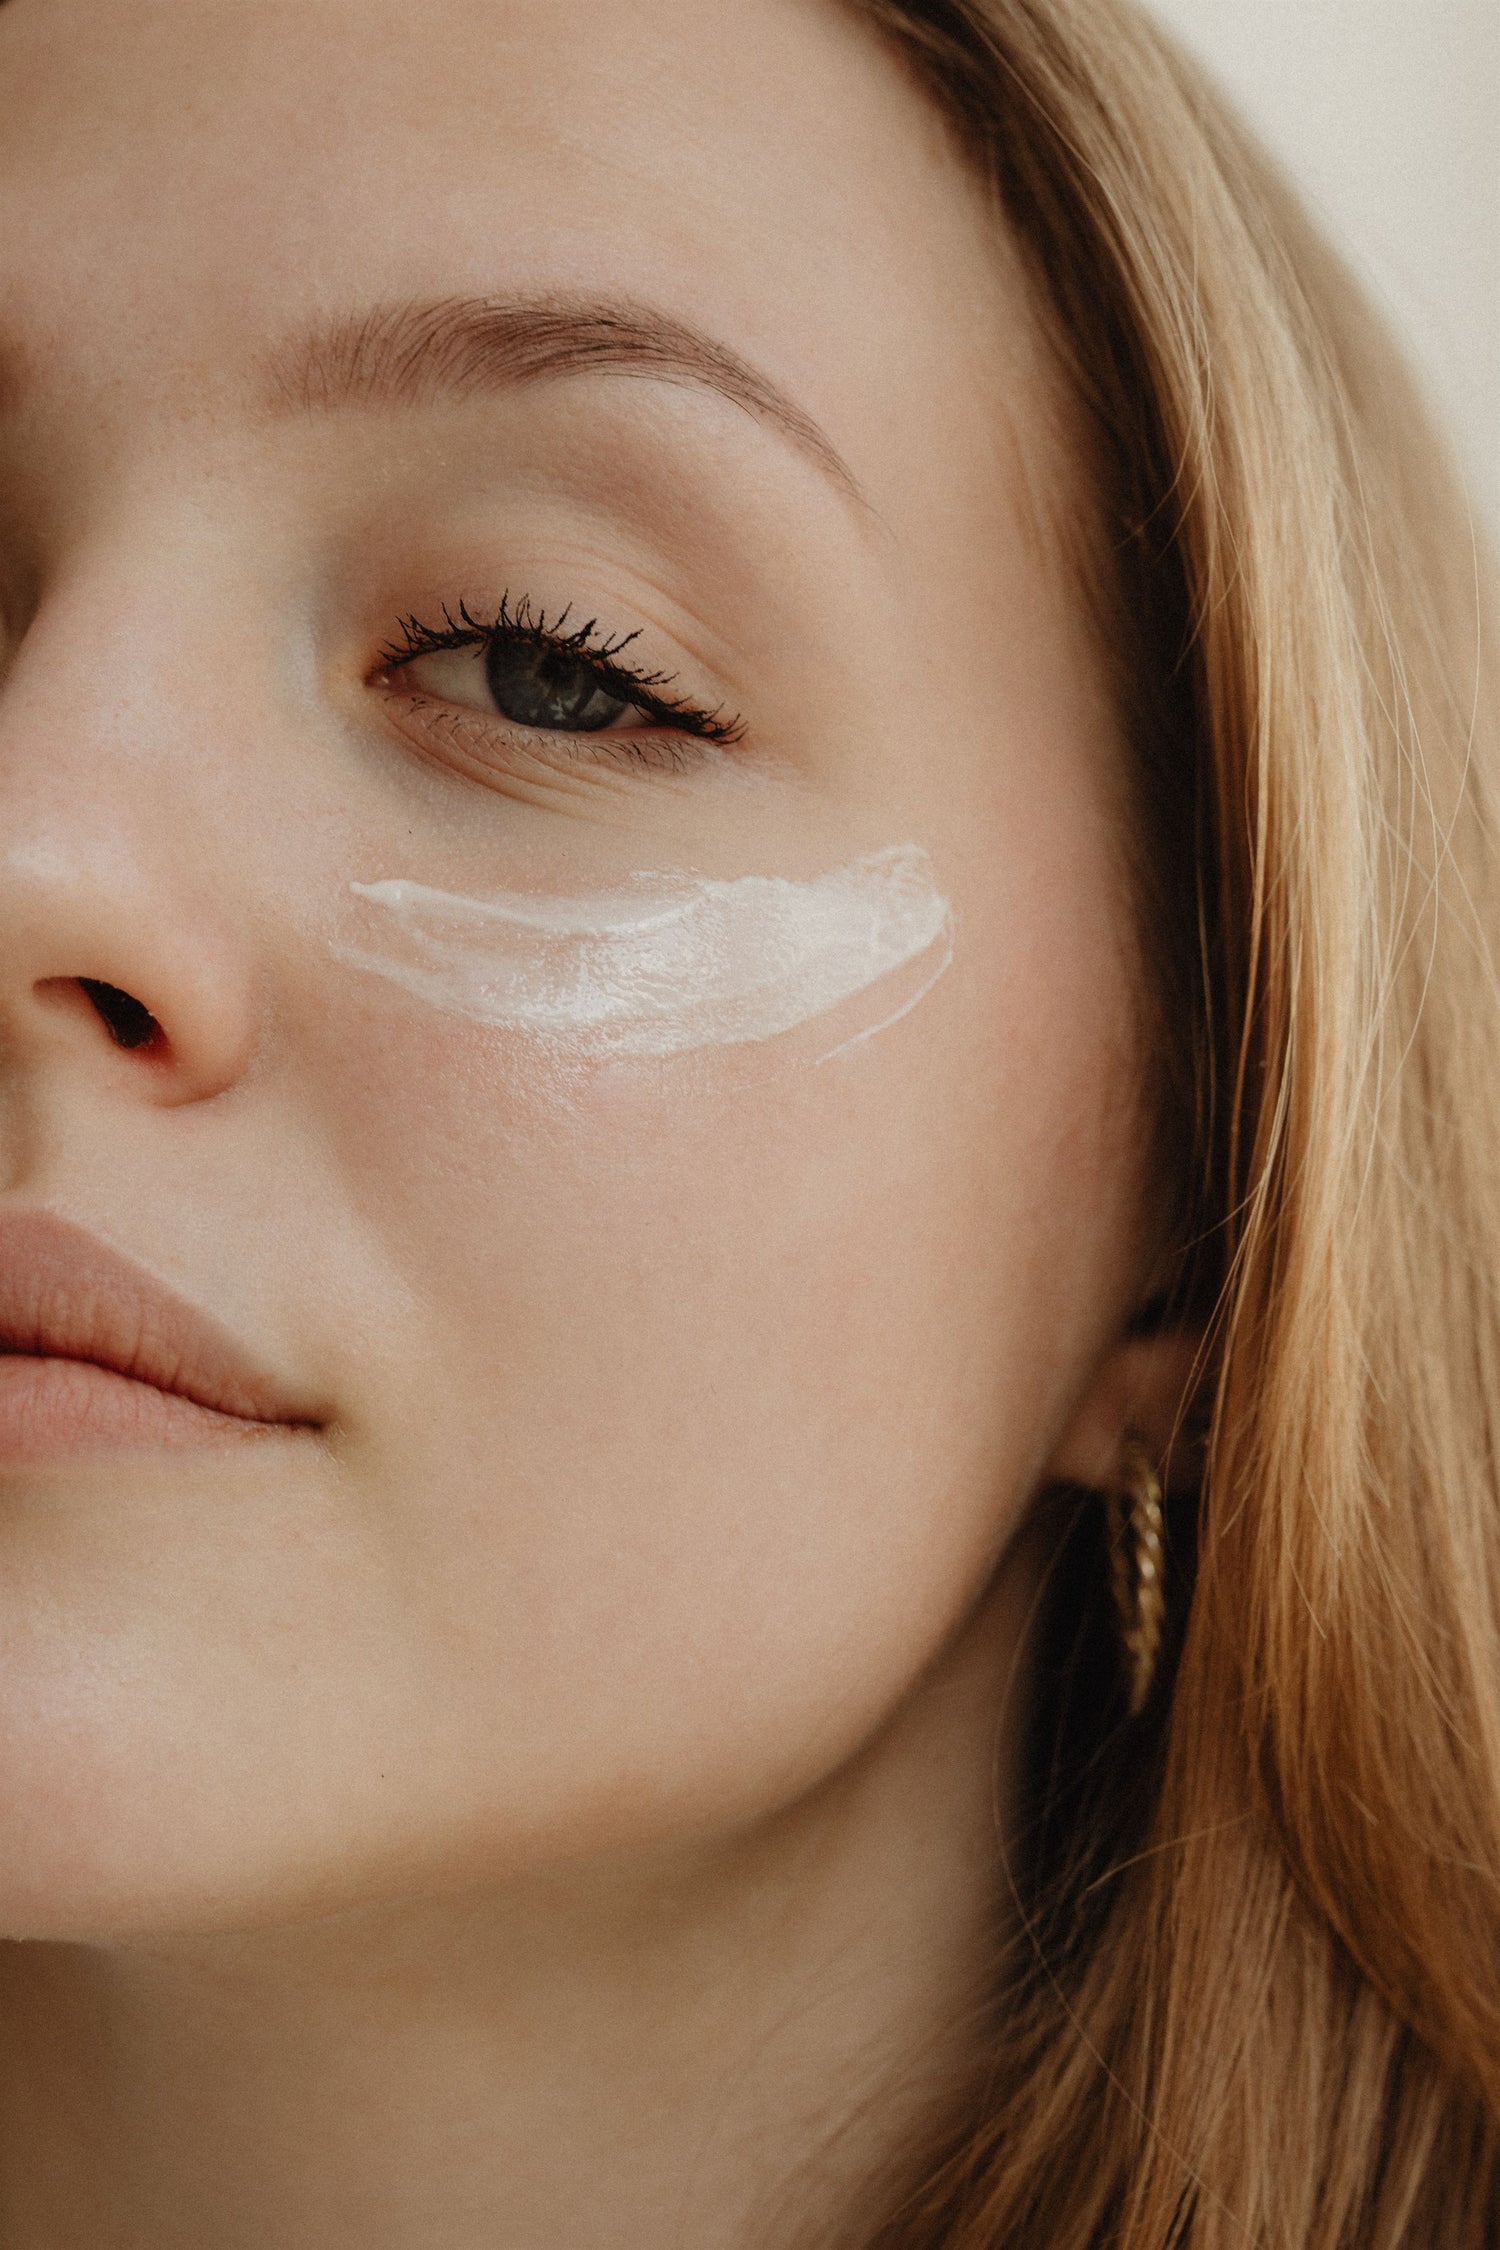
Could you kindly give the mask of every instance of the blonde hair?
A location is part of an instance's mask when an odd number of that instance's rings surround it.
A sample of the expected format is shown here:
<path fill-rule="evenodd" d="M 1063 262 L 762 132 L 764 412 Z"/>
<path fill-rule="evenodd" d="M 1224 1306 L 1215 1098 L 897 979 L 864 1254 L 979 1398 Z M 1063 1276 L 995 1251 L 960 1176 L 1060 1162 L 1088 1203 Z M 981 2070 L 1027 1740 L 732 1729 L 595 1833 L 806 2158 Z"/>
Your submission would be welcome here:
<path fill-rule="evenodd" d="M 1143 925 L 1153 947 L 1165 1108 L 1176 1125 L 1190 1280 L 1209 1316 L 1212 1413 L 1191 1520 L 1174 1526 L 1180 1658 L 1140 1725 L 1056 1673 L 1026 1943 L 996 2020 L 994 2069 L 878 2237 L 887 2250 L 1164 2250 L 1316 2245 L 1318 2250 L 1471 2249 L 1500 2237 L 1500 1015 L 1494 593 L 1459 485 L 1391 345 L 1282 182 L 1201 75 L 1124 0 L 853 0 L 901 48 L 958 127 L 1027 254 L 1095 467 L 1102 604 L 1135 758 Z"/>

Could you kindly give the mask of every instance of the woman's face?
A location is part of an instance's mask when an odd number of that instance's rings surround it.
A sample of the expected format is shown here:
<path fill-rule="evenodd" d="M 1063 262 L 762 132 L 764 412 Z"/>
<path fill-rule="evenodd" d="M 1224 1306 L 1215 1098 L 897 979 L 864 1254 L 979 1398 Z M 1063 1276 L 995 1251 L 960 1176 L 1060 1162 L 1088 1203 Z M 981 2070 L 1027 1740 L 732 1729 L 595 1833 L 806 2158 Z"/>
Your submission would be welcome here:
<path fill-rule="evenodd" d="M 0 1415 L 0 1923 L 37 1934 L 214 1925 L 711 1833 L 787 1801 L 865 1740 L 958 1629 L 1077 1417 L 1138 1283 L 1142 1189 L 1130 941 L 1100 672 L 1051 534 L 1073 495 L 1026 294 L 935 118 L 856 19 L 812 0 L 203 0 L 8 0 L 0 14 L 0 1249 L 13 1350 L 25 1291 L 117 1363 L 124 1302 L 74 1258 L 100 1240 L 215 1325 L 228 1376 L 195 1317 L 146 1311 L 142 1384 L 28 1368 Z M 239 1420 L 163 1400 L 178 1352 L 181 1383 L 240 1405 Z"/>

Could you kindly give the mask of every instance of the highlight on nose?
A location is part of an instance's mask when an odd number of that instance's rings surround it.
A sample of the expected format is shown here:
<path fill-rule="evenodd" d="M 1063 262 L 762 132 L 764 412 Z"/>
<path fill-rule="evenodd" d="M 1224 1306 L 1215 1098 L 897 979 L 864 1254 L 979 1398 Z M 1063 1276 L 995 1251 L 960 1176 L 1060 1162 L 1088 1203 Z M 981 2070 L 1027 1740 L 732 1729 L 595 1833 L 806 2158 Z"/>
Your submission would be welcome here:
<path fill-rule="evenodd" d="M 161 1027 L 154 1015 L 131 995 L 108 983 L 88 978 L 81 978 L 77 981 L 108 1030 L 116 1047 L 132 1051 L 146 1047 L 160 1036 Z"/>

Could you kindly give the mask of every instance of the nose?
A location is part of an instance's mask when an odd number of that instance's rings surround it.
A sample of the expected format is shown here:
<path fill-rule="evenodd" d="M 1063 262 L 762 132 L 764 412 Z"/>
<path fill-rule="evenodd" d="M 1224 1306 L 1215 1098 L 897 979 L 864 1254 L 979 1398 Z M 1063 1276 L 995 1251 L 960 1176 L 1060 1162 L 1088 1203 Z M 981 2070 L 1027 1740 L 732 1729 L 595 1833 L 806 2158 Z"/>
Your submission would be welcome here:
<path fill-rule="evenodd" d="M 57 1061 L 115 1058 L 130 1065 L 130 1083 L 141 1096 L 164 1106 L 205 1100 L 223 1091 L 243 1074 L 252 1040 L 246 980 L 210 911 L 171 883 L 159 860 L 144 861 L 122 819 L 104 841 L 33 821 L 31 835 L 23 836 L 0 787 L 0 1072 Z M 94 828 L 107 808 L 96 798 L 86 816 Z"/>
<path fill-rule="evenodd" d="M 171 743 L 182 734 L 184 717 L 147 694 L 123 693 L 117 671 L 110 696 L 57 653 L 69 636 L 61 619 L 27 637 L 0 692 L 0 1076 L 68 1065 L 109 1069 L 114 1088 L 162 1107 L 202 1101 L 223 1092 L 243 1074 L 253 1043 L 252 979 L 227 910 L 228 856 L 195 814 L 194 792 Z"/>

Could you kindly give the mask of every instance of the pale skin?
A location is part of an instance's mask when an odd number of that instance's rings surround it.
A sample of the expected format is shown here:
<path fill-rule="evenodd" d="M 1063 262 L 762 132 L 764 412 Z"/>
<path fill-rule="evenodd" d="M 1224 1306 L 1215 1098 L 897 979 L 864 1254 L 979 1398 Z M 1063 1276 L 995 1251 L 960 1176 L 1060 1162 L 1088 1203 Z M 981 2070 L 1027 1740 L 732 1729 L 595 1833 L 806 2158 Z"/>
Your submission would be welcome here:
<path fill-rule="evenodd" d="M 1023 279 L 933 115 L 863 25 L 817 0 L 310 0 L 9 0 L 0 12 L 0 1210 L 57 1210 L 127 1252 L 233 1331 L 316 1425 L 233 1446 L 115 1448 L 0 1470 L 0 1931 L 0 2078 L 0 2230 L 8 2249 L 735 2250 L 843 2208 L 964 2049 L 957 2025 L 986 1973 L 1029 1685 L 1021 1639 L 1046 1555 L 1034 1504 L 1051 1479 L 1107 1483 L 1128 1430 L 1165 1445 L 1186 1367 L 1184 1339 L 1125 1340 L 1159 1255 L 1117 783 L 1121 751 L 1055 525 L 1076 498 L 1062 411 Z M 799 1040 L 579 1069 L 361 979 L 332 946 L 353 880 L 590 893 L 646 868 L 807 876 L 906 841 L 928 852 L 957 915 L 954 966 L 907 1018 L 823 1068 Z M 275 378 L 297 336 L 328 319 L 430 299 L 629 304 L 701 331 L 776 387 L 798 426 L 683 373 L 562 370 L 453 397 L 316 405 Z M 471 699 L 463 661 L 382 662 L 400 620 L 507 598 L 600 620 L 680 697 L 743 723 L 714 757 L 668 729 L 668 761 L 528 734 Z M 115 985 L 161 1027 L 140 1051 L 116 1046 L 76 980 Z"/>

